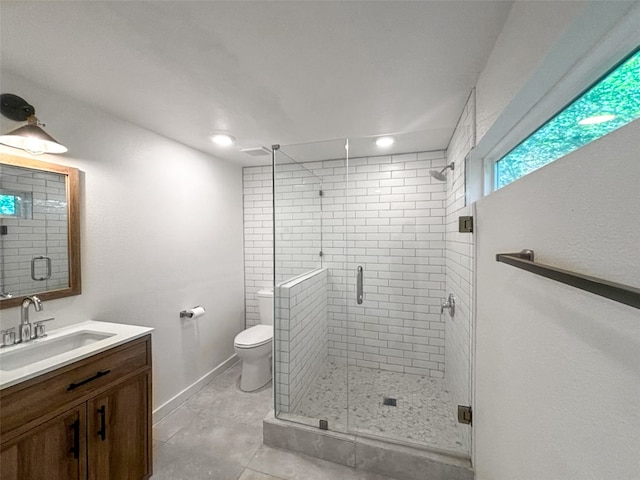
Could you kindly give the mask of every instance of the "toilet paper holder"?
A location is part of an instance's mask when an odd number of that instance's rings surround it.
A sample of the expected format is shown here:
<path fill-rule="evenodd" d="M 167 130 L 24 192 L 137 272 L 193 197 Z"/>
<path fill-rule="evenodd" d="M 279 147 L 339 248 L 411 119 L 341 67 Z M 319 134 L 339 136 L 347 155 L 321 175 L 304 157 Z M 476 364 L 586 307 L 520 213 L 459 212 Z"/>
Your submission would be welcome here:
<path fill-rule="evenodd" d="M 203 315 L 206 311 L 204 307 L 200 306 L 195 306 L 195 307 L 188 309 L 180 311 L 179 315 L 181 319 L 184 318 L 197 318 Z"/>

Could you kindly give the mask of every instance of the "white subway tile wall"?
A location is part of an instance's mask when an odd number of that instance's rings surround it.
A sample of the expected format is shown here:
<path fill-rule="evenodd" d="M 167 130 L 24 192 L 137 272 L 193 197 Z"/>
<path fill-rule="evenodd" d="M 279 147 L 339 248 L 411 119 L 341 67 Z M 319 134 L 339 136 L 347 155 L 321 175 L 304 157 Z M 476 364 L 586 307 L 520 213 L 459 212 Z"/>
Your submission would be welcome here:
<path fill-rule="evenodd" d="M 277 411 L 286 413 L 295 411 L 302 398 L 314 383 L 317 376 L 327 366 L 327 339 L 328 317 L 327 286 L 328 280 L 327 269 L 319 269 L 301 281 L 283 285 L 276 288 L 275 304 L 276 308 L 275 325 L 275 356 L 276 374 L 275 378 L 276 406 Z"/>
<path fill-rule="evenodd" d="M 320 218 L 322 237 L 322 266 L 328 268 L 328 345 L 329 361 L 443 378 L 445 369 L 445 324 L 439 310 L 445 288 L 445 183 L 430 178 L 429 170 L 445 166 L 444 152 L 423 152 L 409 154 L 349 159 L 349 172 L 343 159 L 304 163 L 302 168 L 291 166 L 289 185 L 316 184 L 310 171 L 322 180 L 321 215 L 316 218 L 318 203 L 304 202 L 305 187 L 293 188 L 286 199 L 298 210 L 279 212 L 293 215 L 292 220 L 314 222 L 308 233 L 312 236 Z M 245 189 L 245 262 L 247 327 L 258 322 L 255 292 L 272 282 L 272 247 L 269 241 L 271 234 L 270 167 L 249 167 L 244 169 Z M 355 269 L 358 264 L 364 267 L 365 302 L 361 305 L 355 305 Z M 296 254 L 313 254 L 317 245 L 310 241 Z M 277 168 L 278 175 L 289 172 Z"/>
<path fill-rule="evenodd" d="M 0 193 L 7 194 L 13 192 L 29 194 L 32 198 L 31 215 L 24 217 L 0 216 L 0 225 L 7 227 L 7 235 L 0 235 L 0 247 L 2 251 L 0 262 L 0 293 L 9 293 L 15 296 L 31 294 L 43 291 L 64 288 L 69 285 L 69 276 L 67 246 L 67 205 L 65 176 L 55 173 L 34 171 L 17 167 L 2 165 L 0 172 Z M 51 258 L 51 277 L 47 280 L 33 280 L 31 274 L 31 264 L 33 257 L 45 256 Z M 45 277 L 47 272 L 45 260 L 38 260 L 35 264 L 35 278 Z"/>
<path fill-rule="evenodd" d="M 276 257 L 278 261 L 276 284 L 280 283 L 321 266 L 321 239 L 322 217 L 320 189 L 322 180 L 298 163 L 278 164 L 276 169 L 277 215 L 275 220 L 276 230 Z M 258 303 L 256 295 L 258 291 L 273 284 L 273 263 L 272 167 L 246 167 L 243 172 L 244 188 L 245 290 L 246 325 L 249 327 L 259 323 Z"/>
<path fill-rule="evenodd" d="M 322 230 L 322 199 L 321 195 L 322 185 L 321 178 L 316 175 L 301 165 L 295 163 L 277 164 L 275 177 L 276 181 L 275 251 L 277 260 L 276 277 L 276 284 L 280 283 L 321 266 Z"/>
<path fill-rule="evenodd" d="M 471 362 L 472 316 L 473 248 L 473 233 L 459 233 L 458 216 L 471 216 L 473 211 L 472 206 L 465 206 L 465 157 L 474 145 L 475 101 L 473 92 L 464 109 L 447 151 L 447 162 L 455 162 L 455 170 L 449 173 L 447 180 L 446 219 L 446 294 L 453 293 L 456 299 L 456 312 L 453 319 L 446 314 L 446 349 L 445 364 L 447 385 L 454 408 L 458 405 L 469 405 L 471 400 Z M 464 451 L 470 451 L 470 429 L 463 435 Z"/>
<path fill-rule="evenodd" d="M 330 269 L 329 302 L 329 361 L 385 370 L 443 378 L 445 357 L 444 325 L 439 314 L 439 306 L 444 290 L 444 183 L 434 181 L 428 170 L 445 166 L 444 152 L 424 152 L 398 155 L 350 159 L 346 186 L 343 166 L 334 167 L 333 182 L 325 180 L 323 188 L 335 203 L 323 207 L 323 251 L 328 252 L 322 263 Z M 364 302 L 359 306 L 355 300 L 355 275 L 358 264 L 363 266 Z M 325 172 L 331 165 L 323 165 Z"/>
<path fill-rule="evenodd" d="M 257 294 L 258 291 L 273 284 L 273 224 L 272 167 L 270 166 L 249 167 L 243 168 L 244 209 L 244 246 L 245 290 L 245 320 L 247 328 L 260 323 Z"/>

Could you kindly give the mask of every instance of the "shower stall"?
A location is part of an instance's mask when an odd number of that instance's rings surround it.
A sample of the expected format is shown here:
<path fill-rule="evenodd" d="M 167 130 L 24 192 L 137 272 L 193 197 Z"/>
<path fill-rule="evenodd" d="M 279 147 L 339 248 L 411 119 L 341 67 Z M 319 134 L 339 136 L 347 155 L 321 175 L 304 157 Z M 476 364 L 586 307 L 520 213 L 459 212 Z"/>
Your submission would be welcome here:
<path fill-rule="evenodd" d="M 455 351 L 456 342 L 471 342 L 469 337 L 446 342 L 447 322 L 457 321 L 442 305 L 448 296 L 446 268 L 448 179 L 455 170 L 443 151 L 416 151 L 418 135 L 397 136 L 394 146 L 382 151 L 371 137 L 273 147 L 274 371 L 275 414 L 277 419 L 469 459 L 471 445 L 470 426 L 458 421 L 458 404 L 470 405 L 470 365 L 460 361 Z"/>

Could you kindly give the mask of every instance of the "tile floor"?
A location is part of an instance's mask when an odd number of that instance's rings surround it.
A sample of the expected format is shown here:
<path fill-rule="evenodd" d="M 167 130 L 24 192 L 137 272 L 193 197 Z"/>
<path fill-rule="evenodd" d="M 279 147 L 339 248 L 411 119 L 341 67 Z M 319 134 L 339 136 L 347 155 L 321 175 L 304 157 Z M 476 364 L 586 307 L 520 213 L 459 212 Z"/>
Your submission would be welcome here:
<path fill-rule="evenodd" d="M 416 375 L 384 371 L 363 367 L 329 364 L 317 378 L 310 389 L 292 414 L 284 414 L 281 418 L 317 426 L 319 419 L 329 420 L 329 429 L 346 432 L 348 424 L 350 432 L 368 434 L 427 446 L 465 456 L 469 453 L 470 427 L 458 423 L 444 380 Z M 384 396 L 397 399 L 396 407 L 383 405 Z"/>
<path fill-rule="evenodd" d="M 206 387 L 154 426 L 154 471 L 153 480 L 197 480 L 202 479 L 235 480 L 393 480 L 392 478 L 356 470 L 319 459 L 272 448 L 262 445 L 262 420 L 272 408 L 273 391 L 270 385 L 254 393 L 245 393 L 239 390 L 240 364 L 236 364 L 215 379 Z"/>

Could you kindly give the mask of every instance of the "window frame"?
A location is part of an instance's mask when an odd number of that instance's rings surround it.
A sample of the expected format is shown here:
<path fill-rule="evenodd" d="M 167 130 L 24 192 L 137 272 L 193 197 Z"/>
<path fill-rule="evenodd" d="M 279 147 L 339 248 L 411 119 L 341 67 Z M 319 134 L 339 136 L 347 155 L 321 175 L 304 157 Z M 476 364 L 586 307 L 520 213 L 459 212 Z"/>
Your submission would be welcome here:
<path fill-rule="evenodd" d="M 624 59 L 640 45 L 640 31 L 637 27 L 637 21 L 640 16 L 640 6 L 620 3 L 595 3 L 586 5 L 570 24 L 562 35 L 544 55 L 531 75 L 526 78 L 515 93 L 499 111 L 493 112 L 490 105 L 484 105 L 482 97 L 476 94 L 477 118 L 489 123 L 469 152 L 466 164 L 466 192 L 467 204 L 471 204 L 494 192 L 493 164 L 549 119 L 551 115 L 565 105 L 568 98 L 572 98 L 602 76 L 602 73 L 617 65 L 618 61 Z"/>
<path fill-rule="evenodd" d="M 614 129 L 590 141 L 571 151 L 549 161 L 542 166 L 520 176 L 507 184 L 498 187 L 498 163 L 504 159 L 528 140 L 553 121 L 566 110 L 572 106 L 581 98 L 633 57 L 640 54 L 640 43 L 630 52 L 608 69 L 595 80 L 590 83 L 568 101 L 564 104 L 526 136 L 505 153 L 493 159 L 485 165 L 485 181 L 490 180 L 490 192 L 496 191 L 507 186 L 536 171 L 570 154 L 583 148 L 593 142 L 631 123 L 629 122 Z M 632 121 L 637 121 L 640 117 L 633 120 Z"/>

